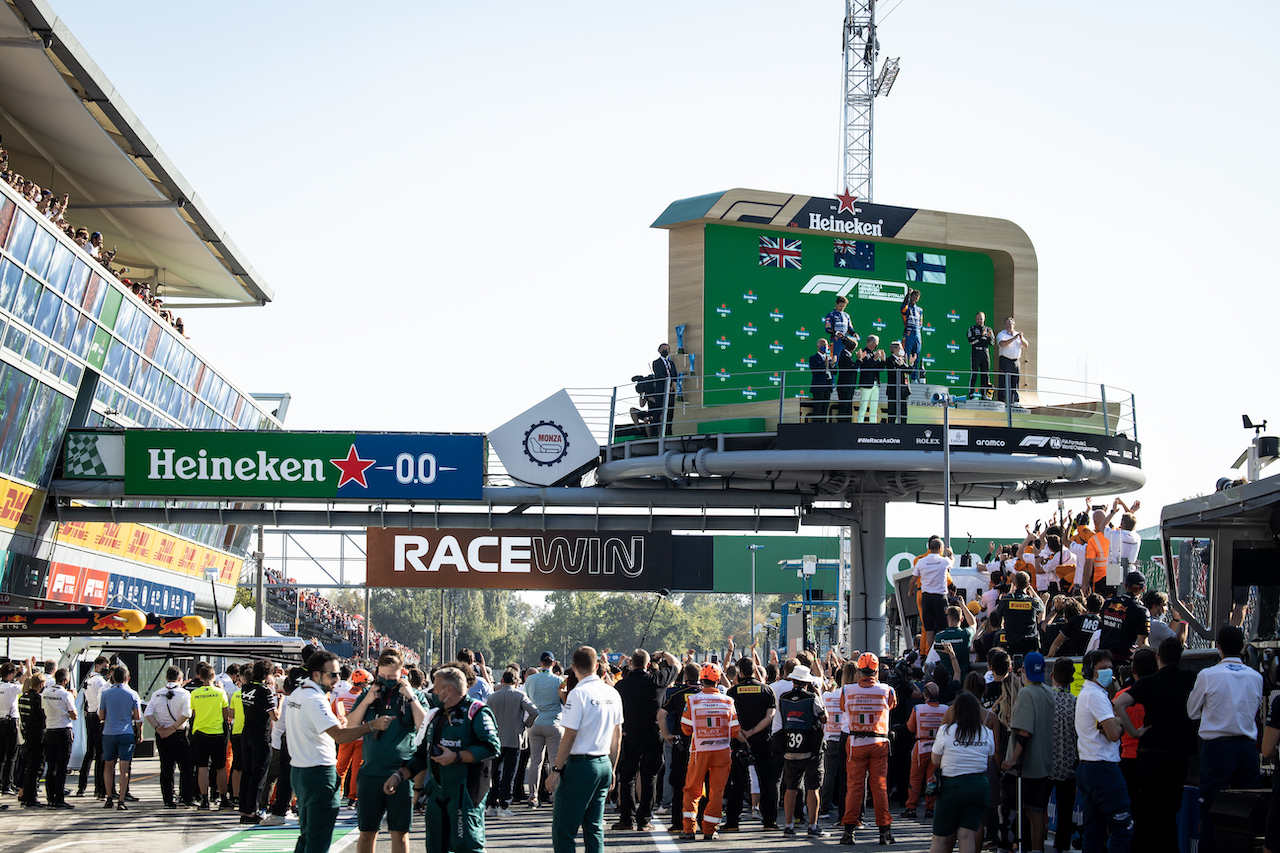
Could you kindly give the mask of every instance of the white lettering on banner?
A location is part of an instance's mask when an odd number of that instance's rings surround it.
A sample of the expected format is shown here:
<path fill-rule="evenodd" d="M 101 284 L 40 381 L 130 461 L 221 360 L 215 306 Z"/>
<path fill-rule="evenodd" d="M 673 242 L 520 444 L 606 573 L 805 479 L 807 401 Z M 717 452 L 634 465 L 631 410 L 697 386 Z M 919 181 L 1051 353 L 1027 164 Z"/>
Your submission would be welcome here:
<path fill-rule="evenodd" d="M 198 457 L 184 456 L 175 458 L 175 449 L 148 448 L 150 467 L 148 475 L 149 480 L 186 480 L 209 481 L 236 480 L 325 482 L 323 460 L 270 457 L 263 451 L 257 451 L 257 458 L 243 457 L 233 461 L 228 457 L 209 458 L 206 450 L 200 449 Z"/>
<path fill-rule="evenodd" d="M 824 217 L 816 213 L 810 213 L 809 229 L 816 230 L 855 234 L 865 236 L 883 236 L 883 218 L 874 223 L 862 221 L 856 218 L 851 220 L 834 217 Z"/>
<path fill-rule="evenodd" d="M 632 579 L 643 574 L 645 555 L 645 540 L 643 536 L 632 536 L 629 543 L 618 537 L 576 537 L 571 547 L 567 537 L 517 536 L 480 536 L 471 540 L 465 550 L 454 535 L 446 535 L 441 538 L 429 563 L 425 560 L 432 547 L 427 536 L 396 534 L 394 538 L 392 571 L 438 572 L 442 566 L 452 566 L 457 572 L 508 573 L 530 573 L 535 565 L 540 573 L 549 574 L 559 571 L 573 576 L 585 569 L 591 575 L 611 575 L 619 572 Z M 498 548 L 498 560 L 487 559 L 483 549 Z"/>
<path fill-rule="evenodd" d="M 51 594 L 55 594 L 61 592 L 74 592 L 76 579 L 76 575 L 61 573 L 57 573 L 55 577 L 53 586 L 51 590 Z"/>
<path fill-rule="evenodd" d="M 800 291 L 807 294 L 833 293 L 839 296 L 847 297 L 857 287 L 856 298 L 860 300 L 879 301 L 900 303 L 904 299 L 909 288 L 906 284 L 825 274 L 813 275 Z"/>

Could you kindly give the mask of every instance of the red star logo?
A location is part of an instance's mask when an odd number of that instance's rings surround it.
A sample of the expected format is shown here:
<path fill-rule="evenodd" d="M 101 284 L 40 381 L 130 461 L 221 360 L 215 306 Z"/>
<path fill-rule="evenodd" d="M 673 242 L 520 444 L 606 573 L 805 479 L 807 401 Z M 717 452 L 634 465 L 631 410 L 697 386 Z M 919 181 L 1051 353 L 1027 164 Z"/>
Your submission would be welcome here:
<path fill-rule="evenodd" d="M 329 460 L 342 472 L 337 487 L 341 488 L 349 482 L 356 482 L 363 488 L 368 488 L 365 476 L 365 471 L 375 464 L 376 460 L 372 459 L 367 460 L 360 458 L 353 443 L 345 459 L 333 459 Z"/>
<path fill-rule="evenodd" d="M 839 208 L 837 213 L 841 213 L 847 211 L 851 213 L 856 213 L 854 207 L 857 197 L 849 193 L 846 187 L 844 194 L 838 194 L 835 196 L 839 203 Z"/>

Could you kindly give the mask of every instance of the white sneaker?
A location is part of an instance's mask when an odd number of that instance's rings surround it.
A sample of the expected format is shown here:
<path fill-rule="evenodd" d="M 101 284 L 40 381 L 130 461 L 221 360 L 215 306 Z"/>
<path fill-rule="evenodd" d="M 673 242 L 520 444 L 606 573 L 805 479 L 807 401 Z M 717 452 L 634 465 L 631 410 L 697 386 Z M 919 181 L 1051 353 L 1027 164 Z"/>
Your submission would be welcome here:
<path fill-rule="evenodd" d="M 499 808 L 497 811 L 497 816 L 505 818 L 512 818 L 516 815 L 508 808 Z"/>
<path fill-rule="evenodd" d="M 670 814 L 670 807 L 661 806 L 655 809 L 654 814 L 660 816 L 665 816 Z"/>
<path fill-rule="evenodd" d="M 263 827 L 284 826 L 286 823 L 285 817 L 272 814 L 268 814 L 262 818 L 258 825 L 258 826 Z"/>
<path fill-rule="evenodd" d="M 493 806 L 486 807 L 485 816 L 488 818 L 492 818 L 497 816 L 498 812 L 497 808 Z"/>

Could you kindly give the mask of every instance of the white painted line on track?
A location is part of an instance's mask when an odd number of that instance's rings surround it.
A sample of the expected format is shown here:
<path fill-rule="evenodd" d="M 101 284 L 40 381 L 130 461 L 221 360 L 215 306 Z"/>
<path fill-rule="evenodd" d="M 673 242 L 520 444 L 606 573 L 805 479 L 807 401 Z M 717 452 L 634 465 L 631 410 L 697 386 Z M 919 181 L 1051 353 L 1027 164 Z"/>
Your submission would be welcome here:
<path fill-rule="evenodd" d="M 206 839 L 183 850 L 179 853 L 197 853 L 209 847 L 220 843 L 228 839 L 239 832 L 241 830 L 237 829 L 219 834 L 210 839 Z"/>
<path fill-rule="evenodd" d="M 649 832 L 650 836 L 660 853 L 679 853 L 680 848 L 672 839 L 670 834 L 665 826 L 659 826 Z"/>
<path fill-rule="evenodd" d="M 87 841 L 82 842 L 78 841 L 70 841 L 41 848 L 31 853 L 45 853 L 78 844 L 86 844 L 97 843 L 99 842 Z"/>

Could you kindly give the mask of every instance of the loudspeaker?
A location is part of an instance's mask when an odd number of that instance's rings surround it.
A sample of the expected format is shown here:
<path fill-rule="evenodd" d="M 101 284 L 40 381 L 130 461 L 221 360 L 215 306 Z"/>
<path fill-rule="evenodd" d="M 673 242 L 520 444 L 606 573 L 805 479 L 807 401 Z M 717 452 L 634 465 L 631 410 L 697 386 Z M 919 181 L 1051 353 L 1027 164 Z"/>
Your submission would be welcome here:
<path fill-rule="evenodd" d="M 1271 797 L 1270 789 L 1246 789 L 1242 790 L 1225 790 L 1218 794 L 1210 810 L 1213 821 L 1215 848 L 1220 853 L 1253 853 L 1265 832 L 1265 825 Z"/>

